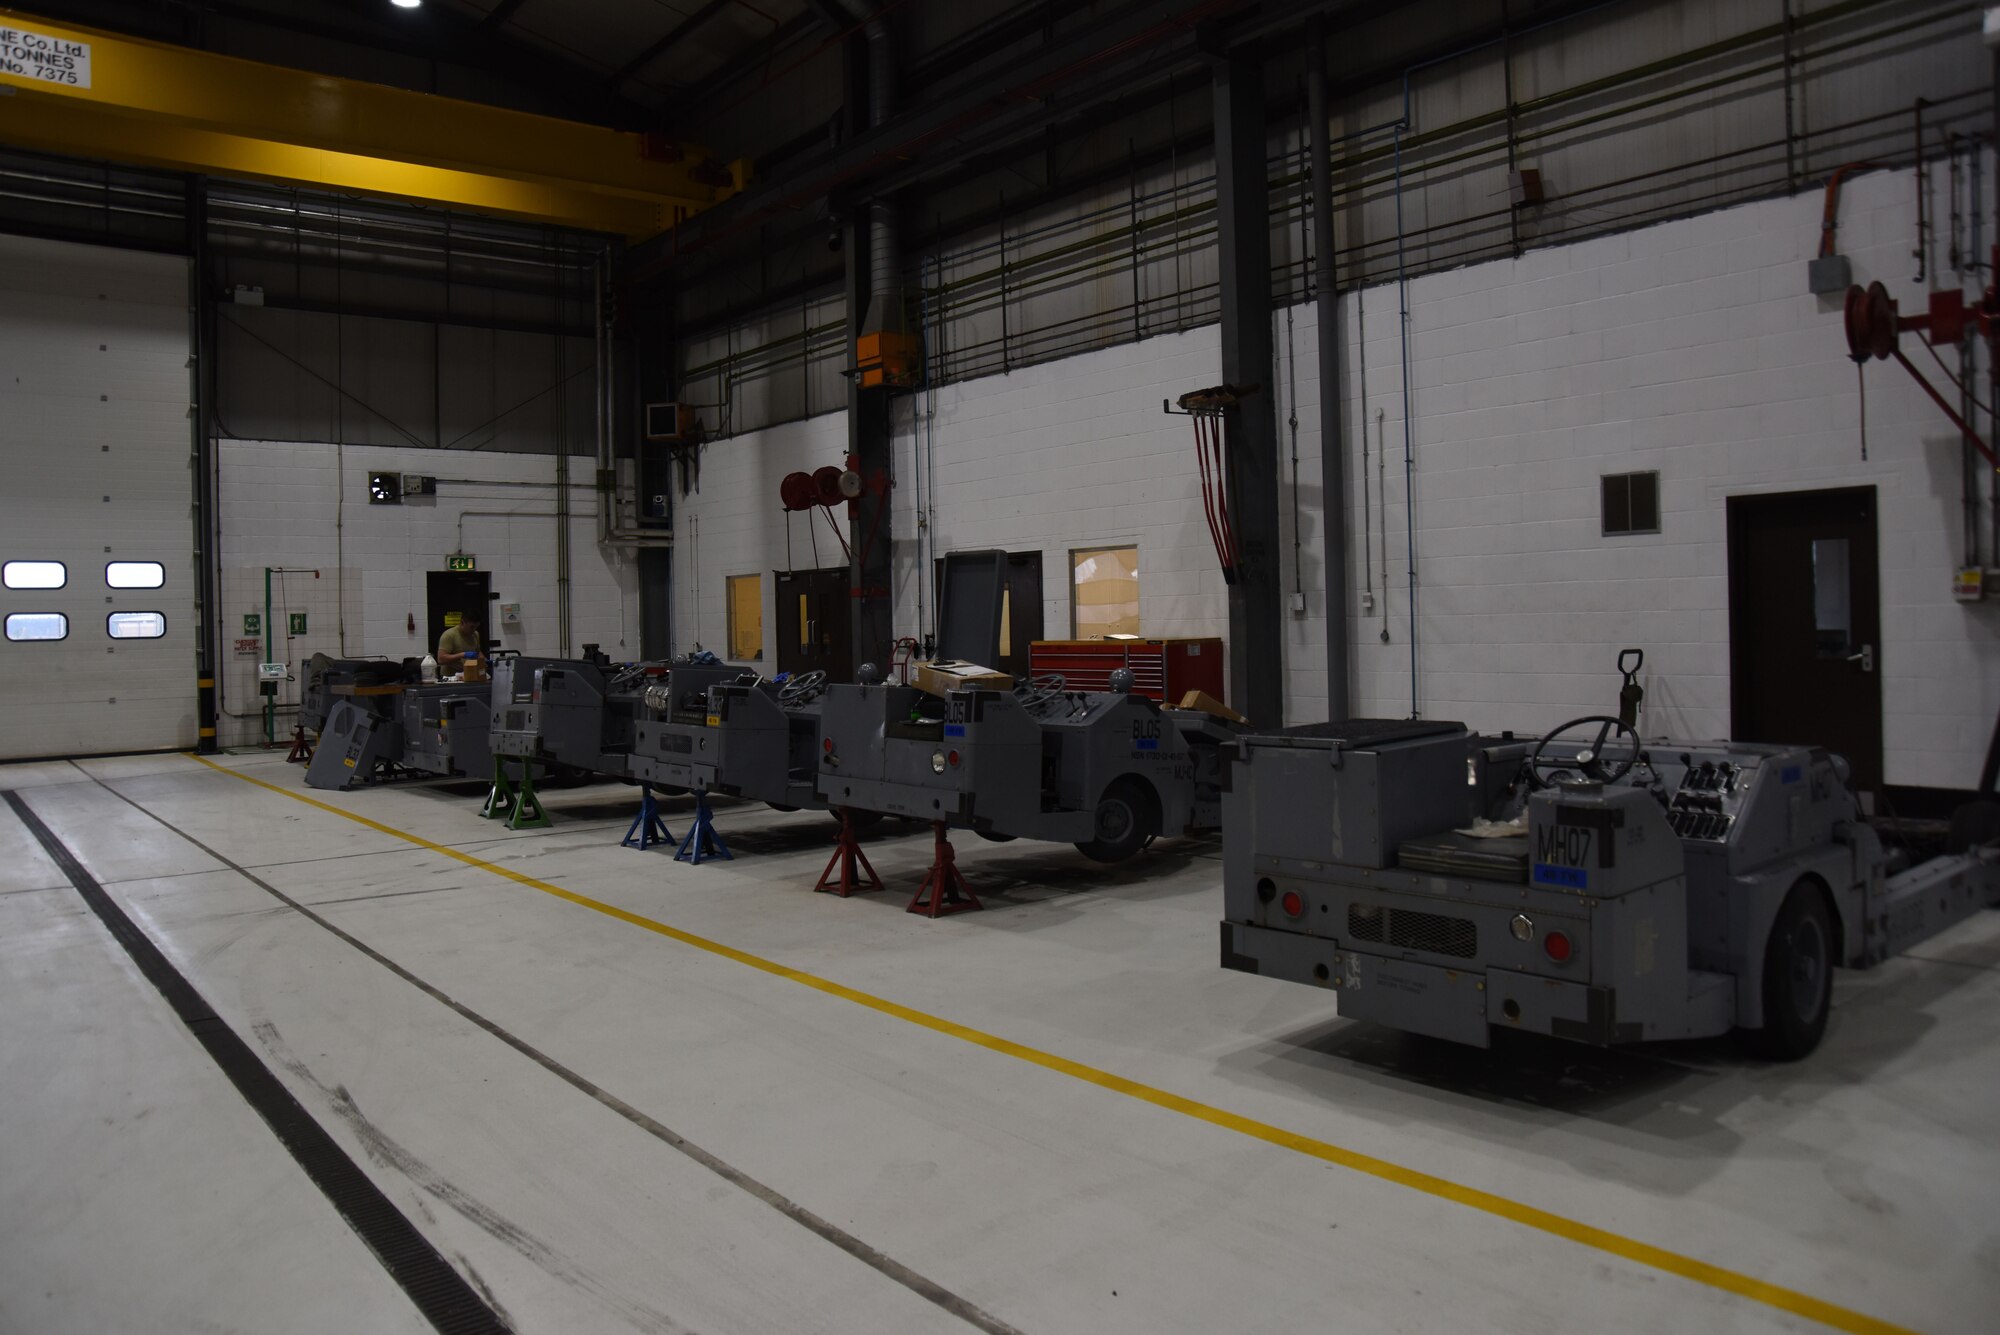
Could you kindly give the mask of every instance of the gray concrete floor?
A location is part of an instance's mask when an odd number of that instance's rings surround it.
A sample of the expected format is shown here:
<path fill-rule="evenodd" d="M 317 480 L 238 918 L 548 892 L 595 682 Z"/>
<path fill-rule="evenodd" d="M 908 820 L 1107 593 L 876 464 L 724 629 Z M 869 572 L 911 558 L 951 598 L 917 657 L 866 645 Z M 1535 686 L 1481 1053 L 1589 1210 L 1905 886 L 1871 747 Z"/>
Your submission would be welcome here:
<path fill-rule="evenodd" d="M 828 856 L 826 816 L 719 808 L 737 860 L 692 867 L 621 847 L 632 790 L 606 786 L 552 793 L 553 830 L 511 833 L 481 821 L 463 788 L 310 794 L 295 768 L 265 754 L 223 758 L 225 766 L 338 809 L 326 811 L 175 755 L 0 767 L 0 774 L 430 1240 L 523 1332 L 1018 1331 L 1024 1332 L 1993 1330 L 2000 1289 L 2000 914 L 1983 915 L 1870 973 L 1840 975 L 1827 1043 L 1804 1064 L 1765 1066 L 1723 1041 L 1610 1053 L 1530 1041 L 1475 1052 L 1338 1020 L 1329 995 L 1218 969 L 1219 847 L 1211 840 L 1166 841 L 1124 868 L 1099 869 L 1066 847 L 961 840 L 960 857 L 988 910 L 934 922 L 901 912 L 930 858 L 927 833 L 889 831 L 868 846 L 891 890 L 846 901 L 807 892 Z M 2 1331 L 417 1331 L 426 1323 L 132 965 L 10 811 L 0 817 L 0 1303 Z M 877 1258 L 871 1265 L 798 1220 L 802 1209 Z"/>

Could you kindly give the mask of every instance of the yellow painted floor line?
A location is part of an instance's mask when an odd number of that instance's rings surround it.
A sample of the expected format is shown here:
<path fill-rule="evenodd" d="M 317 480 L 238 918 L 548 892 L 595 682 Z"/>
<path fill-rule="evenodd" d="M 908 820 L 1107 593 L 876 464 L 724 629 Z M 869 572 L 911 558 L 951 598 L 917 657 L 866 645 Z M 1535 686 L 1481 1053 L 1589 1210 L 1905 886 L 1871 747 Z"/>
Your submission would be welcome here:
<path fill-rule="evenodd" d="M 1727 1268 L 1472 1187 L 1298 1133 L 945 1019 L 674 927 L 418 836 L 191 754 L 188 758 L 233 778 L 290 798 L 437 854 L 708 953 L 919 1026 L 1225 1130 L 1429 1195 L 1844 1331 L 1867 1335 L 1915 1335 L 1907 1328 Z"/>

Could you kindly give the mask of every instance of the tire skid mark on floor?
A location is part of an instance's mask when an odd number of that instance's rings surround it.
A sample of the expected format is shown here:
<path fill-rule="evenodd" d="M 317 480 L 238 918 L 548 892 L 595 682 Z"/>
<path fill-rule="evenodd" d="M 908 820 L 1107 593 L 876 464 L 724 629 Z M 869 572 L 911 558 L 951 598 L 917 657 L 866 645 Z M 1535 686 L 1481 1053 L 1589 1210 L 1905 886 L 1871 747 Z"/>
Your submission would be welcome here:
<path fill-rule="evenodd" d="M 327 1085 L 292 1051 L 274 1023 L 259 1020 L 250 1029 L 274 1063 L 319 1094 L 324 1104 L 353 1134 L 371 1161 L 406 1178 L 410 1183 L 556 1279 L 598 1301 L 631 1326 L 650 1335 L 694 1335 L 694 1331 L 650 1305 L 617 1292 L 611 1284 L 456 1184 L 372 1122 L 344 1084 Z M 475 1285 L 490 1299 L 486 1284 L 475 1280 Z"/>

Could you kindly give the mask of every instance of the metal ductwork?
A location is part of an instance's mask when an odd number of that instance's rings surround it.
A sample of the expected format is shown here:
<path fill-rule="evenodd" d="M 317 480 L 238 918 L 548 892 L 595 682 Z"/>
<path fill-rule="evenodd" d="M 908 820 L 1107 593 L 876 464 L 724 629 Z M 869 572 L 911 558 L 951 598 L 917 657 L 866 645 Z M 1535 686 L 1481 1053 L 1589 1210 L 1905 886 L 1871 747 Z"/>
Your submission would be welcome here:
<path fill-rule="evenodd" d="M 865 334 L 882 332 L 885 328 L 902 329 L 901 253 L 894 205 L 880 198 L 869 205 L 870 301 L 859 332 Z M 869 127 L 882 127 L 894 113 L 896 71 L 891 28 L 871 0 L 838 0 L 842 8 L 860 23 L 868 45 Z"/>

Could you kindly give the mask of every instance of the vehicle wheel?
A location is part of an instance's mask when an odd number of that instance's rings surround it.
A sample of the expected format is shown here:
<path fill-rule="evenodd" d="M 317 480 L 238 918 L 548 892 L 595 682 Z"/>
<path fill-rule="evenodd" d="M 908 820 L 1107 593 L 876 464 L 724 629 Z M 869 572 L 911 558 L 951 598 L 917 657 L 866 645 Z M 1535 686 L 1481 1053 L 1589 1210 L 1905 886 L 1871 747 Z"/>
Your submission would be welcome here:
<path fill-rule="evenodd" d="M 1762 1056 L 1777 1060 L 1795 1060 L 1810 1054 L 1822 1039 L 1829 1017 L 1832 973 L 1838 947 L 1833 920 L 1818 886 L 1803 880 L 1791 888 L 1773 924 L 1765 951 L 1763 977 L 1764 1027 L 1750 1036 L 1753 1048 Z"/>
<path fill-rule="evenodd" d="M 1137 853 L 1157 831 L 1159 818 L 1156 804 L 1150 791 L 1138 781 L 1127 778 L 1116 781 L 1107 788 L 1096 809 L 1093 839 L 1075 844 L 1079 851 L 1092 860 L 1108 864 L 1120 863 Z"/>

